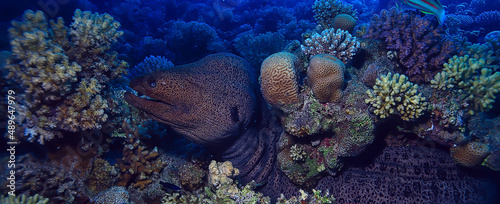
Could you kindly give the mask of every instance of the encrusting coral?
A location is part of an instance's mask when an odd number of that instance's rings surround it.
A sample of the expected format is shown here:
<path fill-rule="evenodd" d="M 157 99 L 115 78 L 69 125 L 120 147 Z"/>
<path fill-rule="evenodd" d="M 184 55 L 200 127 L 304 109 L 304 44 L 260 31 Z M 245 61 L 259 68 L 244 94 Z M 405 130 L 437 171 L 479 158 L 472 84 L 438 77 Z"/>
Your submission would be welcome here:
<path fill-rule="evenodd" d="M 489 146 L 483 143 L 479 142 L 470 142 L 463 146 L 457 146 L 450 148 L 450 154 L 455 160 L 458 164 L 468 167 L 471 167 L 476 165 L 483 161 L 490 152 L 490 150 Z"/>
<path fill-rule="evenodd" d="M 109 107 L 114 101 L 109 96 L 113 94 L 109 86 L 103 85 L 127 72 L 128 63 L 117 59 L 117 52 L 110 52 L 110 45 L 115 42 L 124 33 L 118 30 L 120 24 L 107 14 L 84 12 L 77 9 L 73 18 L 73 22 L 68 29 L 61 18 L 47 22 L 42 11 L 34 12 L 28 9 L 23 16 L 23 21 L 12 21 L 13 27 L 9 29 L 12 48 L 12 55 L 5 67 L 10 71 L 8 78 L 12 78 L 24 88 L 23 95 L 25 99 L 19 107 L 18 111 L 22 115 L 19 119 L 25 136 L 29 136 L 28 141 L 38 140 L 42 145 L 45 141 L 61 135 L 61 130 L 74 132 L 101 128 L 101 124 L 106 121 L 111 111 Z"/>
<path fill-rule="evenodd" d="M 269 104 L 273 106 L 278 107 L 285 105 L 297 103 L 299 101 L 298 94 L 299 89 L 297 72 L 298 60 L 294 54 L 287 52 L 280 52 L 269 56 L 262 62 L 260 79 L 261 89 L 264 97 Z"/>
<path fill-rule="evenodd" d="M 464 100 L 472 104 L 469 108 L 473 111 L 478 111 L 485 112 L 491 109 L 500 90 L 500 72 L 494 72 L 491 69 L 485 68 L 485 59 L 481 58 L 482 59 L 471 58 L 467 55 L 462 57 L 454 56 L 448 60 L 448 63 L 443 64 L 444 67 L 442 72 L 436 74 L 433 80 L 431 80 L 432 87 L 441 90 L 447 90 L 449 89 L 458 92 Z"/>
<path fill-rule="evenodd" d="M 342 96 L 342 88 L 344 81 L 344 73 L 345 67 L 344 63 L 334 56 L 327 54 L 319 54 L 312 57 L 310 61 L 309 66 L 307 70 L 307 74 L 309 81 L 311 87 L 316 98 L 322 103 L 327 102 L 335 102 L 339 101 Z"/>
<path fill-rule="evenodd" d="M 376 80 L 376 84 L 373 89 L 366 92 L 370 98 L 365 99 L 365 103 L 369 104 L 374 108 L 373 112 L 381 118 L 385 118 L 392 114 L 399 114 L 402 120 L 409 121 L 419 118 L 427 109 L 427 105 L 426 98 L 420 93 L 417 94 L 418 85 L 411 83 L 405 75 L 395 74 L 390 73 L 386 75 L 383 75 Z"/>
<path fill-rule="evenodd" d="M 308 56 L 311 57 L 318 54 L 329 54 L 334 56 L 340 59 L 343 63 L 347 63 L 356 53 L 357 49 L 360 47 L 360 43 L 349 32 L 344 30 L 331 28 L 331 29 L 322 30 L 321 34 L 314 32 L 311 37 L 306 39 L 301 47 L 302 51 Z"/>

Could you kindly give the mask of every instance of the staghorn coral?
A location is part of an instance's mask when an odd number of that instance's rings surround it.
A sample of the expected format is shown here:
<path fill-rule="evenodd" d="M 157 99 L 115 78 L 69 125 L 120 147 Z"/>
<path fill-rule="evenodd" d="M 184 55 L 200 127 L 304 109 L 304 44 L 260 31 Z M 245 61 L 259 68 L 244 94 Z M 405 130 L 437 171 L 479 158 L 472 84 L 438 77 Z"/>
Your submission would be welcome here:
<path fill-rule="evenodd" d="M 321 103 L 330 102 L 338 102 L 342 96 L 342 88 L 344 81 L 344 75 L 345 67 L 344 63 L 334 56 L 327 54 L 319 54 L 312 57 L 310 61 L 309 66 L 307 70 L 307 74 L 311 88 L 312 88 L 314 95 Z"/>
<path fill-rule="evenodd" d="M 296 56 L 288 52 L 281 52 L 268 56 L 262 63 L 260 80 L 261 90 L 265 99 L 271 106 L 278 107 L 299 102 L 298 95 L 298 79 L 297 72 L 298 60 Z"/>
<path fill-rule="evenodd" d="M 22 125 L 20 131 L 31 141 L 37 140 L 41 144 L 61 134 L 62 130 L 75 132 L 101 128 L 101 123 L 105 122 L 111 112 L 109 105 L 115 102 L 111 99 L 107 99 L 112 92 L 108 86 L 103 86 L 111 80 L 119 77 L 126 72 L 127 62 L 117 60 L 117 53 L 109 51 L 111 44 L 117 41 L 122 32 L 117 30 L 120 24 L 107 14 L 83 12 L 77 9 L 73 18 L 73 22 L 68 29 L 61 18 L 47 22 L 42 11 L 33 12 L 29 10 L 24 13 L 23 21 L 12 21 L 13 27 L 9 29 L 13 54 L 5 67 L 11 72 L 7 77 L 13 79 L 23 87 L 25 99 L 19 107 L 23 117 L 18 120 Z"/>
<path fill-rule="evenodd" d="M 409 121 L 419 118 L 427 109 L 427 104 L 426 99 L 420 92 L 417 96 L 417 91 L 418 85 L 411 83 L 405 75 L 395 74 L 390 73 L 386 75 L 382 75 L 379 79 L 376 80 L 376 84 L 373 88 L 373 90 L 369 90 L 365 93 L 368 94 L 369 98 L 365 99 L 365 103 L 369 104 L 374 108 L 373 112 L 381 118 L 385 118 L 392 114 L 399 114 L 402 120 Z"/>
<path fill-rule="evenodd" d="M 8 196 L 6 197 L 2 196 L 4 195 L 0 196 L 0 203 L 5 204 L 45 204 L 49 202 L 49 199 L 39 195 L 40 194 L 36 194 L 33 196 L 27 196 L 24 194 L 16 196 Z"/>
<path fill-rule="evenodd" d="M 302 51 L 309 57 L 311 57 L 317 54 L 330 54 L 340 59 L 343 63 L 347 63 L 356 53 L 357 49 L 359 48 L 360 44 L 349 32 L 339 29 L 335 31 L 332 27 L 331 29 L 322 30 L 321 34 L 314 32 L 311 37 L 306 39 L 301 47 Z"/>
<path fill-rule="evenodd" d="M 463 166 L 470 167 L 474 166 L 478 164 L 483 161 L 490 152 L 490 150 L 489 146 L 483 143 L 479 142 L 470 142 L 463 146 L 455 146 L 451 148 L 450 149 L 450 155 L 454 158 L 457 163 Z"/>
<path fill-rule="evenodd" d="M 351 15 L 343 14 L 338 14 L 333 20 L 333 28 L 336 30 L 340 29 L 343 30 L 347 31 L 351 34 L 353 34 L 354 28 L 356 25 L 356 21 Z"/>
<path fill-rule="evenodd" d="M 443 64 L 444 68 L 442 72 L 438 73 L 431 82 L 433 88 L 441 90 L 448 90 L 457 91 L 465 101 L 469 102 L 472 106 L 468 108 L 474 111 L 478 111 L 485 112 L 493 108 L 493 103 L 495 102 L 496 96 L 500 91 L 500 72 L 493 72 L 491 69 L 485 68 L 485 60 L 481 58 L 482 59 L 471 58 L 467 55 L 461 57 L 455 56 L 449 59 L 447 63 Z"/>
<path fill-rule="evenodd" d="M 429 19 L 418 16 L 414 13 L 410 13 L 393 8 L 389 10 L 383 10 L 379 15 L 375 15 L 371 18 L 368 33 L 363 36 L 364 38 L 379 39 L 384 41 L 388 50 L 394 54 L 394 58 L 399 64 L 401 69 L 409 78 L 413 82 L 417 82 L 430 81 L 435 73 L 441 66 L 456 50 L 453 42 L 445 39 L 443 30 Z"/>
<path fill-rule="evenodd" d="M 333 22 L 335 17 L 340 14 L 347 14 L 351 16 L 355 19 L 357 19 L 357 14 L 356 10 L 353 10 L 353 6 L 350 4 L 342 2 L 344 1 L 334 0 L 316 0 L 312 6 L 314 13 L 314 17 L 319 25 L 320 25 L 325 29 L 333 28 Z"/>

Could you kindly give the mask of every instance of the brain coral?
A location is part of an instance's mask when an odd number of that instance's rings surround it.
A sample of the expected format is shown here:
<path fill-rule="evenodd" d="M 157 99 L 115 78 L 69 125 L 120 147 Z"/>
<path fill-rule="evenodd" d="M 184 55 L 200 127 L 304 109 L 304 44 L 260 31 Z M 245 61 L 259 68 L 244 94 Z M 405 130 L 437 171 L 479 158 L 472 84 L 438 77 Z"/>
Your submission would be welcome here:
<path fill-rule="evenodd" d="M 450 153 L 457 163 L 464 166 L 470 167 L 474 166 L 478 164 L 490 153 L 490 149 L 489 146 L 483 143 L 479 142 L 470 142 L 464 146 L 457 146 L 450 148 Z"/>
<path fill-rule="evenodd" d="M 327 54 L 321 54 L 313 56 L 311 60 L 308 68 L 307 73 L 309 80 L 310 85 L 316 98 L 322 103 L 329 102 L 337 102 L 342 96 L 342 87 L 344 80 L 344 75 L 345 65 L 339 59 L 334 56 Z"/>
<path fill-rule="evenodd" d="M 372 105 L 375 108 L 374 113 L 381 118 L 385 118 L 392 114 L 396 114 L 397 111 L 400 114 L 402 119 L 407 121 L 418 118 L 427 108 L 427 102 L 425 102 L 426 99 L 420 92 L 417 96 L 417 91 L 418 85 L 411 83 L 405 75 L 393 74 L 390 73 L 386 75 L 382 75 L 379 79 L 376 80 L 376 84 L 373 89 L 366 92 L 369 96 L 369 98 L 365 99 L 365 103 Z"/>
<path fill-rule="evenodd" d="M 347 31 L 352 34 L 355 26 L 356 25 L 356 21 L 351 15 L 343 14 L 338 14 L 333 20 L 333 26 L 335 30 L 339 29 Z"/>
<path fill-rule="evenodd" d="M 296 70 L 298 60 L 296 56 L 291 53 L 285 52 L 281 52 L 268 56 L 263 62 L 261 68 L 261 75 L 260 77 L 261 89 L 265 99 L 271 105 L 277 107 L 288 104 L 292 104 L 298 102 L 298 88 Z"/>
<path fill-rule="evenodd" d="M 302 51 L 307 55 L 311 57 L 317 54 L 329 54 L 333 55 L 341 60 L 345 63 L 352 58 L 355 54 L 360 45 L 360 43 L 348 32 L 340 29 L 336 30 L 332 28 L 333 29 L 327 29 L 322 31 L 321 34 L 314 32 L 310 38 L 306 39 L 301 47 Z"/>

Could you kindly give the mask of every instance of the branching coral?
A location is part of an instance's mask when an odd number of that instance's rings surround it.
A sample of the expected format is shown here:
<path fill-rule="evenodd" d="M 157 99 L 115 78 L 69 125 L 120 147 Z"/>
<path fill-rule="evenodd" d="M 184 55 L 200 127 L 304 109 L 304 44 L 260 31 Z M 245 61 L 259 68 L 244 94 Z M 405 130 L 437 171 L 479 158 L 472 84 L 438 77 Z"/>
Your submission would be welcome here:
<path fill-rule="evenodd" d="M 143 189 L 149 184 L 153 182 L 153 178 L 154 174 L 161 172 L 166 163 L 159 155 L 158 149 L 156 147 L 151 150 L 147 150 L 145 146 L 141 145 L 140 140 L 135 139 L 132 135 L 131 137 L 126 138 L 128 143 L 124 147 L 123 153 L 123 157 L 117 160 L 117 164 L 114 165 L 119 168 L 120 172 L 122 172 L 120 179 L 119 186 L 128 186 L 130 183 L 133 187 Z"/>
<path fill-rule="evenodd" d="M 386 44 L 387 49 L 395 52 L 395 58 L 405 73 L 413 82 L 430 81 L 435 71 L 439 69 L 444 62 L 455 52 L 454 43 L 443 38 L 443 32 L 441 28 L 434 24 L 428 19 L 419 16 L 414 13 L 409 13 L 394 9 L 388 10 L 384 10 L 378 15 L 374 15 L 371 19 L 368 33 L 362 37 L 368 38 L 384 40 Z"/>
<path fill-rule="evenodd" d="M 474 106 L 469 108 L 475 111 L 487 111 L 491 109 L 498 93 L 500 92 L 500 72 L 494 72 L 490 69 L 484 68 L 485 64 L 485 60 L 481 58 L 482 59 L 471 58 L 467 55 L 462 57 L 455 56 L 449 59 L 447 63 L 443 64 L 444 68 L 442 72 L 437 74 L 431 82 L 432 83 L 432 87 L 441 90 L 445 90 L 449 89 L 458 91 L 465 101 L 469 102 Z"/>
<path fill-rule="evenodd" d="M 366 92 L 370 98 L 365 99 L 365 103 L 369 104 L 374 108 L 373 112 L 381 118 L 385 118 L 392 114 L 399 114 L 404 121 L 409 121 L 417 118 L 424 114 L 425 110 L 427 110 L 427 104 L 426 99 L 421 93 L 417 94 L 418 85 L 411 83 L 405 75 L 395 74 L 390 73 L 386 75 L 382 75 L 379 79 L 376 80 L 376 84 L 373 89 Z"/>
<path fill-rule="evenodd" d="M 344 31 L 340 29 L 336 30 L 332 28 L 330 29 L 322 30 L 321 34 L 314 32 L 310 38 L 306 39 L 301 47 L 303 52 L 310 57 L 311 57 L 317 54 L 330 54 L 340 59 L 343 63 L 347 63 L 356 53 L 357 49 L 359 48 L 360 44 L 348 31 Z"/>
<path fill-rule="evenodd" d="M 120 24 L 107 14 L 103 14 L 75 11 L 74 21 L 68 29 L 61 18 L 48 22 L 41 11 L 34 12 L 30 10 L 25 12 L 22 22 L 12 21 L 13 27 L 9 29 L 13 54 L 5 67 L 11 71 L 8 77 L 16 80 L 25 90 L 23 94 L 26 100 L 21 105 L 24 118 L 22 127 L 26 136 L 30 136 L 30 140 L 37 140 L 42 144 L 56 135 L 60 135 L 59 131 L 64 130 L 73 132 L 101 128 L 101 123 L 106 121 L 110 112 L 109 105 L 114 102 L 107 99 L 111 91 L 109 86 L 103 86 L 112 79 L 117 78 L 126 73 L 127 63 L 123 61 L 117 60 L 117 53 L 109 51 L 110 47 L 122 34 L 118 29 Z"/>
<path fill-rule="evenodd" d="M 315 14 L 314 17 L 318 23 L 318 24 L 322 26 L 326 29 L 333 28 L 333 20 L 337 15 L 342 14 L 347 14 L 351 16 L 357 20 L 357 14 L 356 10 L 353 10 L 353 6 L 338 0 L 316 0 L 313 5 L 313 10 Z"/>

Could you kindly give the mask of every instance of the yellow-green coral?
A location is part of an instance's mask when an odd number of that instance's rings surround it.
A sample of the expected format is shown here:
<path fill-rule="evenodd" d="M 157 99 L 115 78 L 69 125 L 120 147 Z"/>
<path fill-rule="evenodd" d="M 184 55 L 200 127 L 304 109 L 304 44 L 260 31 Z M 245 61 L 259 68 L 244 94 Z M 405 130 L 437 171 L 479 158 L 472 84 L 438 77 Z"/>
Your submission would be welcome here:
<path fill-rule="evenodd" d="M 77 9 L 71 27 L 66 27 L 62 18 L 47 21 L 42 11 L 35 12 L 28 9 L 24 14 L 22 21 L 12 21 L 12 26 L 9 30 L 12 55 L 5 66 L 10 72 L 7 77 L 15 80 L 25 91 L 21 94 L 25 99 L 19 106 L 18 110 L 23 116 L 20 121 L 22 130 L 17 131 L 29 137 L 29 141 L 36 140 L 42 144 L 58 135 L 62 137 L 61 130 L 74 132 L 101 128 L 101 124 L 106 121 L 111 112 L 110 107 L 114 102 L 111 87 L 105 85 L 111 80 L 117 78 L 126 73 L 127 63 L 117 59 L 117 53 L 109 50 L 112 43 L 116 42 L 123 32 L 117 30 L 120 24 L 107 14 L 84 12 Z"/>
<path fill-rule="evenodd" d="M 395 74 L 393 75 L 390 73 L 386 75 L 383 75 L 376 80 L 376 84 L 373 86 L 373 90 L 369 90 L 366 92 L 370 98 L 365 99 L 365 103 L 369 104 L 374 108 L 375 108 L 373 112 L 381 118 L 385 118 L 392 114 L 399 114 L 403 120 L 408 121 L 419 117 L 424 114 L 425 110 L 427 110 L 427 105 L 426 98 L 420 93 L 417 94 L 418 85 L 411 83 L 405 75 Z"/>
<path fill-rule="evenodd" d="M 8 196 L 6 197 L 2 196 L 4 195 L 0 196 L 0 203 L 3 204 L 45 204 L 49 202 L 49 199 L 36 194 L 33 196 L 29 196 L 29 197 L 23 194 L 24 195 L 14 196 Z"/>
<path fill-rule="evenodd" d="M 441 90 L 445 90 L 450 89 L 458 91 L 458 93 L 463 95 L 464 100 L 472 104 L 471 110 L 475 111 L 487 111 L 491 109 L 498 93 L 500 90 L 500 72 L 494 72 L 491 69 L 485 68 L 485 60 L 482 58 L 479 59 L 475 58 L 471 58 L 467 55 L 462 57 L 454 56 L 448 60 L 448 63 L 445 62 L 443 71 L 435 75 L 434 79 L 431 81 L 432 87 Z"/>

